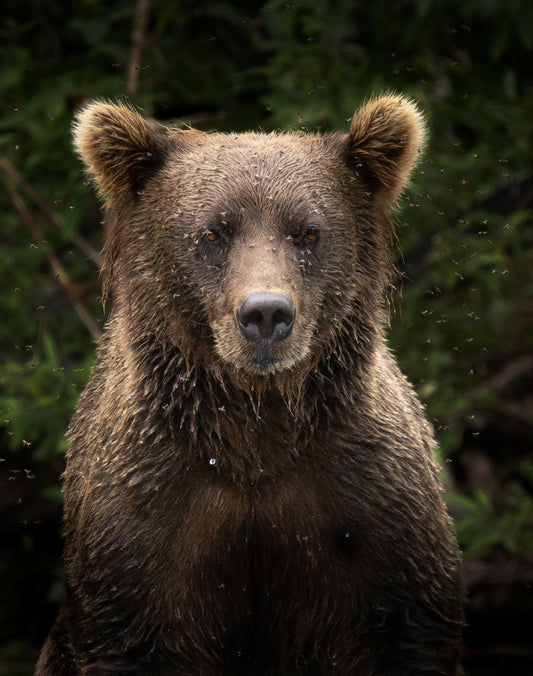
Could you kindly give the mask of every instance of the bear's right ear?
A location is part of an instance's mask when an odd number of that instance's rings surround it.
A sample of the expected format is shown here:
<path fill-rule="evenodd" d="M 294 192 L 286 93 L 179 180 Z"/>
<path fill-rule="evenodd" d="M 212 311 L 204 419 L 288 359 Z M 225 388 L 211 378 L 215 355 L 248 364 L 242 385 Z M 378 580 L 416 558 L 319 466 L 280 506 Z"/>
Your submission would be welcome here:
<path fill-rule="evenodd" d="M 420 155 L 424 145 L 426 133 L 423 116 L 414 103 L 402 96 L 386 95 L 369 101 L 355 113 L 347 140 L 347 149 L 352 166 L 356 167 L 359 174 L 368 182 L 371 189 L 378 198 L 390 204 L 395 202 L 409 179 L 410 174 Z"/>
<path fill-rule="evenodd" d="M 133 194 L 140 189 L 147 177 L 161 165 L 173 144 L 171 134 L 163 127 L 152 126 L 129 105 L 94 102 L 85 107 L 77 116 L 74 127 L 74 144 L 76 149 L 101 192 L 111 198 L 123 198 L 129 192 Z"/>

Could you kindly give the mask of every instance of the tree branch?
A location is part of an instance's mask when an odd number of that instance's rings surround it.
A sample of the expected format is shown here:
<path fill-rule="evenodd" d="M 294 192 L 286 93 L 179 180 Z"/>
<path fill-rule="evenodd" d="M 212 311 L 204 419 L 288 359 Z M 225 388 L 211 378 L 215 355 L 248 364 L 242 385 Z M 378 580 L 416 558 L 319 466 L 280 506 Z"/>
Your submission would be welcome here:
<path fill-rule="evenodd" d="M 69 277 L 55 253 L 50 247 L 46 246 L 44 250 L 45 255 L 61 286 L 72 302 L 80 318 L 94 339 L 97 341 L 101 334 L 100 329 L 78 296 L 72 283 Z M 42 246 L 45 240 L 43 232 L 25 203 L 21 198 L 13 182 L 9 179 L 3 181 L 9 194 L 13 204 L 27 227 L 31 233 L 36 243 Z M 0 166 L 5 169 L 5 164 L 2 162 Z"/>
<path fill-rule="evenodd" d="M 126 90 L 129 97 L 133 100 L 136 98 L 139 86 L 139 76 L 142 58 L 146 46 L 148 21 L 150 5 L 150 0 L 138 0 L 137 3 L 132 35 L 132 43 L 126 78 Z"/>
<path fill-rule="evenodd" d="M 63 222 L 59 214 L 50 207 L 30 184 L 25 179 L 10 161 L 4 157 L 0 157 L 0 168 L 4 170 L 14 186 L 22 190 L 36 205 L 43 214 L 46 217 L 56 226 L 58 230 L 62 230 L 63 226 Z M 74 233 L 71 238 L 73 243 L 99 268 L 102 266 L 102 258 L 101 254 L 78 234 Z"/>

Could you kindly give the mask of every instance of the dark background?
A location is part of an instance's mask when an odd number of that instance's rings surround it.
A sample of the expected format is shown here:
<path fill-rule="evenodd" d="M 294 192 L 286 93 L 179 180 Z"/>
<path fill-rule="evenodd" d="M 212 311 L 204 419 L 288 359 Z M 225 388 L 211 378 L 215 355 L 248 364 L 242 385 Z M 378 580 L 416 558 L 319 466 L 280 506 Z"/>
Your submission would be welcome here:
<path fill-rule="evenodd" d="M 402 278 L 391 298 L 390 345 L 425 403 L 437 430 L 447 498 L 464 554 L 469 595 L 465 655 L 466 674 L 533 674 L 533 152 L 533 4 L 528 0 L 344 0 L 198 1 L 138 0 L 3 1 L 0 22 L 0 205 L 2 216 L 0 341 L 0 674 L 29 674 L 61 598 L 61 477 L 68 421 L 90 369 L 102 323 L 98 270 L 102 233 L 100 208 L 71 149 L 70 128 L 74 111 L 88 99 L 127 97 L 152 117 L 209 129 L 298 129 L 347 131 L 352 112 L 368 95 L 390 90 L 414 96 L 428 116 L 431 132 L 429 148 L 395 217 L 398 237 L 395 253 Z"/>

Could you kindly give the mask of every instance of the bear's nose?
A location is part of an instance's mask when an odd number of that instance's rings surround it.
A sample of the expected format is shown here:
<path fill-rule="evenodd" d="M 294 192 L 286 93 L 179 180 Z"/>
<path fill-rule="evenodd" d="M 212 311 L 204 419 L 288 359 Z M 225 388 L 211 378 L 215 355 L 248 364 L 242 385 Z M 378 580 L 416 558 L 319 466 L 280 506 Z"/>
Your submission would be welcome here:
<path fill-rule="evenodd" d="M 260 344 L 271 344 L 289 338 L 293 328 L 296 314 L 296 309 L 293 303 L 286 295 L 279 293 L 254 293 L 247 296 L 236 312 L 238 324 L 242 334 L 248 341 Z"/>

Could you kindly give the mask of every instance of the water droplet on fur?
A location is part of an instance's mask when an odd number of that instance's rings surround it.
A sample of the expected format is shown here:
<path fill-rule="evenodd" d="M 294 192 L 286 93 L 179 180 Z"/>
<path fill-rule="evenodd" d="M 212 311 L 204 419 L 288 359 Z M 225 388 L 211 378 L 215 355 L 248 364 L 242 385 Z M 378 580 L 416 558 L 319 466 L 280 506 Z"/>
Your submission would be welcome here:
<path fill-rule="evenodd" d="M 216 459 L 214 458 L 210 458 L 209 463 L 212 467 L 213 466 L 216 464 Z"/>

